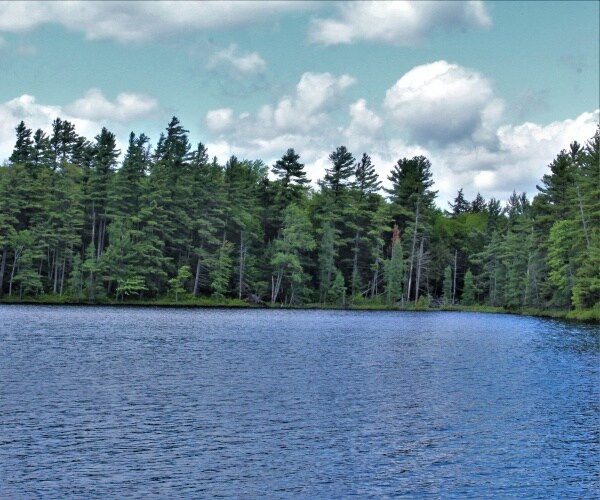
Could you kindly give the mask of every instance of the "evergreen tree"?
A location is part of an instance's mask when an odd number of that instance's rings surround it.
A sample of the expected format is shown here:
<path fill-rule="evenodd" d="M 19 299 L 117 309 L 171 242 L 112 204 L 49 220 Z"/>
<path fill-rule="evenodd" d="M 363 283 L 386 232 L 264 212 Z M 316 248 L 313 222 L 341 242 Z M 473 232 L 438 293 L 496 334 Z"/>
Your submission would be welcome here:
<path fill-rule="evenodd" d="M 340 146 L 328 156 L 332 166 L 326 170 L 324 180 L 322 184 L 323 188 L 329 190 L 333 195 L 334 205 L 341 203 L 341 198 L 343 193 L 351 184 L 351 178 L 354 174 L 354 165 L 355 159 L 345 146 Z"/>
<path fill-rule="evenodd" d="M 277 301 L 280 294 L 286 296 L 289 303 L 297 303 L 302 300 L 305 294 L 304 288 L 308 278 L 304 270 L 306 263 L 302 261 L 307 253 L 317 247 L 312 234 L 312 227 L 305 211 L 296 205 L 290 205 L 286 210 L 284 216 L 284 224 L 279 237 L 273 244 L 273 255 L 271 262 L 273 267 L 271 300 L 272 304 Z M 289 290 L 289 294 L 285 291 L 286 282 Z"/>
<path fill-rule="evenodd" d="M 461 214 L 466 213 L 470 211 L 471 207 L 464 197 L 462 188 L 460 188 L 457 195 L 454 200 L 454 203 L 447 202 L 452 210 L 451 214 L 455 217 Z"/>
<path fill-rule="evenodd" d="M 394 228 L 392 240 L 391 255 L 390 259 L 385 263 L 385 289 L 387 302 L 393 304 L 401 300 L 403 295 L 404 265 L 402 252 L 402 248 L 399 229 L 396 225 Z"/>
<path fill-rule="evenodd" d="M 479 192 L 478 192 L 475 198 L 471 203 L 470 209 L 471 213 L 479 213 L 484 212 L 486 208 L 486 204 L 485 199 L 481 196 Z"/>
<path fill-rule="evenodd" d="M 475 292 L 473 275 L 469 269 L 465 274 L 464 283 L 463 289 L 460 301 L 462 305 L 469 306 L 475 304 Z"/>
<path fill-rule="evenodd" d="M 34 153 L 32 135 L 31 129 L 27 128 L 22 120 L 15 129 L 17 137 L 14 149 L 9 159 L 10 162 L 14 164 L 18 163 L 24 165 L 30 162 Z"/>

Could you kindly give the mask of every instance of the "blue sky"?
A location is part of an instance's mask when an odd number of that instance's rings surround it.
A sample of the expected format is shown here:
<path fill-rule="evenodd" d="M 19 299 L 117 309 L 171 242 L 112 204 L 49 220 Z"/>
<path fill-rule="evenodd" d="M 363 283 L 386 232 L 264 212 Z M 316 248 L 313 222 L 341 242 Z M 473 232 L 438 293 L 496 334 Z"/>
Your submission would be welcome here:
<path fill-rule="evenodd" d="M 423 154 L 430 159 L 441 206 L 462 187 L 470 199 L 478 192 L 505 200 L 513 189 L 535 195 L 535 186 L 556 154 L 574 140 L 585 141 L 593 134 L 599 119 L 599 2 L 300 2 L 0 2 L 0 161 L 9 157 L 14 141 L 14 128 L 21 119 L 31 128 L 48 130 L 56 115 L 74 122 L 80 134 L 93 138 L 104 125 L 117 134 L 123 148 L 130 131 L 147 133 L 155 142 L 173 114 L 180 119 L 194 142 L 202 141 L 222 162 L 230 155 L 272 163 L 290 147 L 297 149 L 313 181 L 323 176 L 329 153 L 343 143 L 358 158 L 365 152 L 371 155 L 383 180 L 399 158 Z"/>

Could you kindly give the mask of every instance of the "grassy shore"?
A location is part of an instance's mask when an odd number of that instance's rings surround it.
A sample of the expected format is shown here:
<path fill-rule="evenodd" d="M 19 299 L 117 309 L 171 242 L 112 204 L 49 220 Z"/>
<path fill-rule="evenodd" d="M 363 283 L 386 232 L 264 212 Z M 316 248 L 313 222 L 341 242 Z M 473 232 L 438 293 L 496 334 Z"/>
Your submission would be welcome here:
<path fill-rule="evenodd" d="M 151 299 L 127 298 L 123 300 L 109 299 L 105 298 L 93 303 L 66 295 L 43 295 L 20 298 L 16 296 L 10 297 L 6 295 L 0 298 L 0 303 L 5 304 L 71 305 L 141 306 L 154 307 L 199 307 L 288 309 L 361 310 L 386 311 L 424 311 L 428 312 L 445 311 L 494 313 L 499 314 L 511 314 L 595 323 L 600 323 L 600 308 L 581 310 L 562 310 L 548 309 L 544 310 L 528 308 L 524 309 L 507 309 L 500 307 L 484 306 L 480 305 L 472 306 L 453 306 L 431 307 L 424 303 L 407 306 L 392 305 L 381 301 L 362 300 L 353 304 L 338 305 L 328 304 L 307 304 L 300 306 L 288 306 L 264 304 L 252 304 L 245 300 L 229 298 L 217 299 L 210 297 L 195 297 L 185 296 L 177 299 L 167 296 Z"/>

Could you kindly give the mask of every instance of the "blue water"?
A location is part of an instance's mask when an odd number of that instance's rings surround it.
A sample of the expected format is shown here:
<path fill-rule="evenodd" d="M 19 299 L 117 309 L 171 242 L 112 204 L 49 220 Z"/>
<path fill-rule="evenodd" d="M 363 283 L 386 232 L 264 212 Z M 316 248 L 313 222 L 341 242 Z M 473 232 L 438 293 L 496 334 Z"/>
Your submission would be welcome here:
<path fill-rule="evenodd" d="M 226 310 L 14 306 L 0 305 L 0 498 L 198 498 L 229 497 L 314 498 L 379 497 L 433 498 L 597 498 L 600 494 L 600 422 L 599 333 L 597 327 L 511 316 L 458 313 Z"/>

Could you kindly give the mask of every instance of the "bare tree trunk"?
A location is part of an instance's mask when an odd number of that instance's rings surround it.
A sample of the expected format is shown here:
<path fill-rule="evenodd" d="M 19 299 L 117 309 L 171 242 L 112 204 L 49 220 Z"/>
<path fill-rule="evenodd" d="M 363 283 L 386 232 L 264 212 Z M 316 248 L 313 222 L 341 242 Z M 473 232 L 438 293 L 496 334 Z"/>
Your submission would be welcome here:
<path fill-rule="evenodd" d="M 283 270 L 279 268 L 277 275 L 277 276 L 273 281 L 273 276 L 272 279 L 272 293 L 271 302 L 274 304 L 279 294 L 283 277 Z"/>
<path fill-rule="evenodd" d="M 245 257 L 245 250 L 243 237 L 244 235 L 243 230 L 240 234 L 240 240 L 239 275 L 239 287 L 238 298 L 242 300 L 243 284 Z"/>
<path fill-rule="evenodd" d="M 96 214 L 94 204 L 92 206 L 92 236 L 91 241 L 94 246 L 96 244 L 95 239 L 96 218 Z"/>
<path fill-rule="evenodd" d="M 372 299 L 376 296 L 377 292 L 378 283 L 379 277 L 379 258 L 376 259 L 375 268 L 373 274 L 373 282 L 371 288 L 371 297 Z"/>
<path fill-rule="evenodd" d="M 2 295 L 3 291 L 3 282 L 6 263 L 8 249 L 5 247 L 3 248 L 2 259 L 0 265 L 0 296 Z"/>
<path fill-rule="evenodd" d="M 12 266 L 10 279 L 9 284 L 9 296 L 13 295 L 12 294 L 12 287 L 14 279 L 15 272 L 20 256 L 21 250 L 19 250 L 15 249 L 15 252 Z"/>
<path fill-rule="evenodd" d="M 456 304 L 455 303 L 456 291 L 457 266 L 457 251 L 455 248 L 454 265 L 453 285 L 452 298 L 452 305 Z"/>
<path fill-rule="evenodd" d="M 419 214 L 419 206 L 420 198 L 417 199 L 416 213 L 415 224 L 414 228 L 410 260 L 409 275 L 406 299 L 407 304 L 410 300 L 410 296 L 412 284 L 412 277 L 414 261 L 414 257 L 417 233 Z"/>
<path fill-rule="evenodd" d="M 198 257 L 195 275 L 193 291 L 193 295 L 194 297 L 197 295 L 199 283 L 199 278 L 201 266 L 201 261 L 200 257 Z"/>
<path fill-rule="evenodd" d="M 416 283 L 415 296 L 415 306 L 417 303 L 419 298 L 420 280 L 421 269 L 423 256 L 423 248 L 424 238 L 421 238 L 418 256 L 417 267 Z"/>
<path fill-rule="evenodd" d="M 66 254 L 63 258 L 62 271 L 61 270 L 60 289 L 60 293 L 61 297 L 63 295 L 64 283 L 65 279 L 66 259 Z"/>
<path fill-rule="evenodd" d="M 58 281 L 60 265 L 59 262 L 58 252 L 55 252 L 54 257 L 54 261 L 53 265 L 54 269 L 53 275 L 54 273 L 53 286 L 53 293 L 56 294 L 58 290 Z"/>
<path fill-rule="evenodd" d="M 101 259 L 100 258 L 102 254 L 104 245 L 106 228 L 106 215 L 105 213 L 99 221 L 98 236 L 97 255 L 97 259 Z"/>
<path fill-rule="evenodd" d="M 586 243 L 586 248 L 590 248 L 590 243 L 588 231 L 587 226 L 584 215 L 582 200 L 580 192 L 579 186 L 580 185 L 576 184 L 576 189 L 578 197 L 578 200 L 581 218 L 585 237 Z"/>
<path fill-rule="evenodd" d="M 358 264 L 359 242 L 360 231 L 357 229 L 355 234 L 354 257 L 353 261 L 352 280 L 352 301 L 356 293 L 356 288 L 358 277 Z"/>

